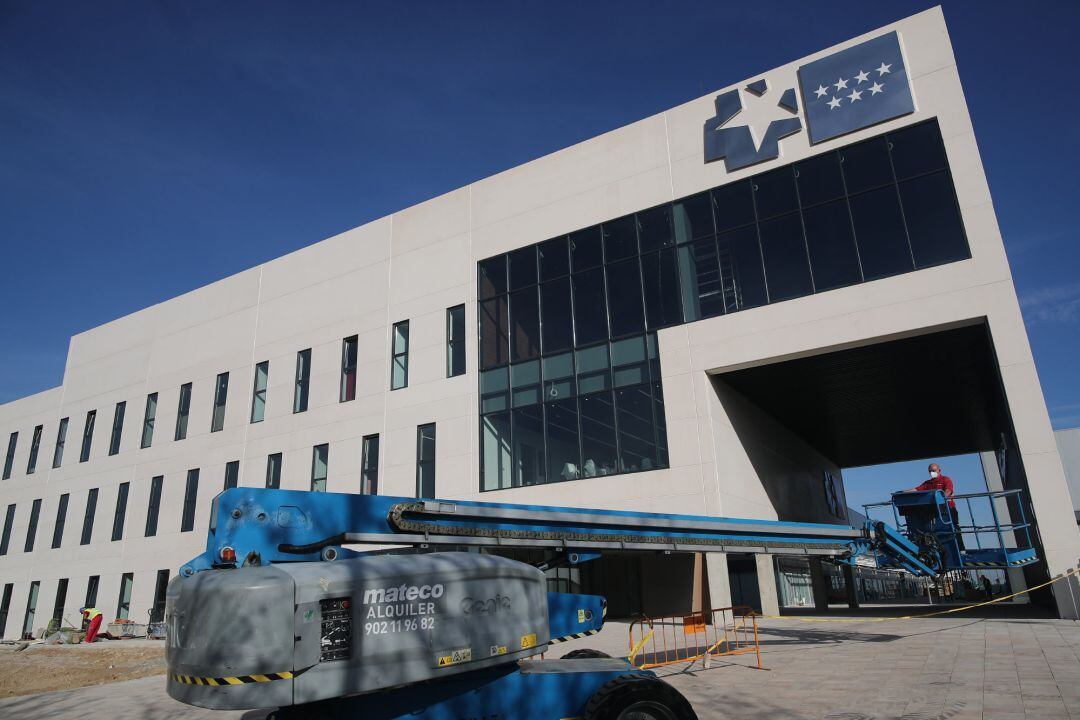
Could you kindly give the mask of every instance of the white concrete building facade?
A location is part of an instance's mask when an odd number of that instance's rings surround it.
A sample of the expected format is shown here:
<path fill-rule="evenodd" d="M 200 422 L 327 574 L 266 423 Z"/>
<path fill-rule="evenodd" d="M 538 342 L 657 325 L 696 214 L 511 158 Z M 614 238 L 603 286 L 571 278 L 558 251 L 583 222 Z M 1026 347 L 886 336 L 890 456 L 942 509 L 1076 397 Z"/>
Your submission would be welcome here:
<path fill-rule="evenodd" d="M 0 406 L 0 450 L 8 450 L 0 488 L 2 633 L 7 639 L 46 624 L 57 606 L 72 621 L 88 597 L 105 612 L 143 621 L 161 595 L 161 582 L 204 547 L 211 500 L 226 484 L 469 499 L 795 520 L 839 522 L 846 512 L 840 468 L 959 452 L 1000 452 L 1008 486 L 1023 488 L 1038 528 L 1041 564 L 1029 571 L 1031 581 L 1069 569 L 1080 559 L 1080 538 L 941 10 L 932 9 L 688 103 L 409 208 L 71 338 L 62 386 Z M 755 573 L 762 604 L 776 605 L 771 557 L 732 558 L 716 555 L 644 562 L 637 592 L 647 596 L 661 583 L 706 584 L 712 606 L 727 605 L 733 583 Z M 807 86 L 819 59 L 861 63 L 871 42 L 894 33 L 902 55 L 835 79 L 843 87 Z M 913 104 L 843 121 L 865 126 L 838 130 L 828 116 L 905 87 Z M 1042 598 L 1064 616 L 1078 616 L 1067 590 Z M 751 127 L 749 150 L 727 128 Z M 734 96 L 740 110 L 733 118 L 720 117 Z"/>

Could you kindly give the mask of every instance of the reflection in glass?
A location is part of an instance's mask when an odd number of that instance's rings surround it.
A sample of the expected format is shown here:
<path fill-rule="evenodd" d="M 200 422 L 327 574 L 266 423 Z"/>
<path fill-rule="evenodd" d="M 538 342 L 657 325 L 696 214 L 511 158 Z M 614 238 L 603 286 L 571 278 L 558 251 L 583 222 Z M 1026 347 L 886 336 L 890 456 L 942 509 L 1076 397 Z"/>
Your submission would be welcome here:
<path fill-rule="evenodd" d="M 682 288 L 683 313 L 686 321 L 691 321 L 723 314 L 722 284 L 721 284 L 715 238 L 708 237 L 678 247 L 679 271 Z"/>
<path fill-rule="evenodd" d="M 620 389 L 615 392 L 617 411 L 619 439 L 619 472 L 630 472 L 655 469 L 656 459 L 656 442 L 654 431 L 652 400 L 649 385 Z"/>
<path fill-rule="evenodd" d="M 486 491 L 510 487 L 511 450 L 510 443 L 510 412 L 501 412 L 482 416 L 481 421 L 481 465 L 482 489 Z"/>
<path fill-rule="evenodd" d="M 545 408 L 545 426 L 547 442 L 548 468 L 547 477 L 552 481 L 577 479 L 581 477 L 578 426 L 577 401 L 574 398 L 546 403 Z"/>
<path fill-rule="evenodd" d="M 858 256 L 851 227 L 851 221 L 846 200 L 839 200 L 815 207 L 804 211 L 804 224 L 816 291 L 819 292 L 858 283 L 861 279 Z"/>
<path fill-rule="evenodd" d="M 540 353 L 540 326 L 538 292 L 536 287 L 530 287 L 524 290 L 518 291 L 510 294 L 511 344 L 511 361 L 516 362 L 538 357 Z"/>
<path fill-rule="evenodd" d="M 607 266 L 607 291 L 610 309 L 611 337 L 618 337 L 644 331 L 644 317 L 640 271 L 637 258 L 633 258 Z"/>
<path fill-rule="evenodd" d="M 855 235 L 865 280 L 871 280 L 911 271 L 914 267 L 900 209 L 896 188 L 891 186 L 852 197 L 850 201 L 855 230 Z"/>
<path fill-rule="evenodd" d="M 544 422 L 543 405 L 534 405 L 529 407 L 514 409 L 513 414 L 513 460 L 514 474 L 513 483 L 515 487 L 545 483 Z"/>
<path fill-rule="evenodd" d="M 808 295 L 813 291 L 800 217 L 798 213 L 793 213 L 760 224 L 760 235 L 770 300 L 772 302 Z"/>
<path fill-rule="evenodd" d="M 542 347 L 545 354 L 571 349 L 573 342 L 573 323 L 570 286 L 571 282 L 569 276 L 552 281 L 546 282 L 540 286 L 541 300 L 541 315 Z"/>
<path fill-rule="evenodd" d="M 581 421 L 582 455 L 583 459 L 582 472 L 584 477 L 590 477 L 608 475 L 615 473 L 617 463 L 614 418 L 614 410 L 611 393 L 604 393 L 579 397 Z"/>
<path fill-rule="evenodd" d="M 604 280 L 604 273 L 601 267 L 581 273 L 576 273 L 573 277 L 574 310 L 576 337 L 576 345 L 582 345 L 607 339 L 608 335 Z"/>

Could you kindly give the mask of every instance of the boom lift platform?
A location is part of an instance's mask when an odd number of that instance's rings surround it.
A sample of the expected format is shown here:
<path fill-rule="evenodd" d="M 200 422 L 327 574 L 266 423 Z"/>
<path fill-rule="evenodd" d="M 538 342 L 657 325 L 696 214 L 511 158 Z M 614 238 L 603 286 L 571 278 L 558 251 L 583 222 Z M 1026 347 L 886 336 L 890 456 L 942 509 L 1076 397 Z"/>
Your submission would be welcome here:
<path fill-rule="evenodd" d="M 544 569 L 592 561 L 606 551 L 767 553 L 821 555 L 846 563 L 866 553 L 918 575 L 936 575 L 970 562 L 971 553 L 946 547 L 952 519 L 940 491 L 897 494 L 892 501 L 907 525 L 868 521 L 864 527 L 637 512 L 243 488 L 233 488 L 214 498 L 206 551 L 184 566 L 168 587 L 168 694 L 184 703 L 216 709 L 277 708 L 280 717 L 387 718 L 557 718 L 682 720 L 696 717 L 687 700 L 651 673 L 594 652 L 560 660 L 536 660 L 553 642 L 596 632 L 603 626 L 606 601 L 600 596 L 547 592 Z M 343 547 L 360 544 L 424 548 L 548 548 L 551 558 L 537 567 L 491 554 L 451 551 L 417 555 L 361 553 Z M 1011 567 L 1036 561 L 1034 549 L 1003 549 L 978 549 L 978 561 Z"/>

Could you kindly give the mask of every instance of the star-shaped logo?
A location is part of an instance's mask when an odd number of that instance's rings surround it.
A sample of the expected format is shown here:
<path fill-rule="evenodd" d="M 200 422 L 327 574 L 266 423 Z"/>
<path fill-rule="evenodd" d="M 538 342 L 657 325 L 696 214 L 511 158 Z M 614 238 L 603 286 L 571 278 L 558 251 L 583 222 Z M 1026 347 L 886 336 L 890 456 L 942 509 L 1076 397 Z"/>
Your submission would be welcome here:
<path fill-rule="evenodd" d="M 851 94 L 847 96 L 852 104 L 853 103 L 861 99 L 862 91 L 853 90 Z"/>
<path fill-rule="evenodd" d="M 860 72 L 855 76 L 858 80 L 858 84 L 868 81 L 869 74 L 866 72 L 860 69 Z"/>
<path fill-rule="evenodd" d="M 891 69 L 891 64 L 887 64 L 882 61 L 882 64 L 876 69 L 878 73 L 879 77 L 883 75 L 891 72 L 890 67 Z"/>
<path fill-rule="evenodd" d="M 827 88 L 823 85 L 819 85 L 819 86 L 815 91 L 817 97 L 819 98 L 825 96 L 828 92 Z"/>
<path fill-rule="evenodd" d="M 838 92 L 841 89 L 846 89 L 848 80 L 841 78 L 839 78 L 837 83 L 834 84 Z"/>
<path fill-rule="evenodd" d="M 841 101 L 837 97 L 833 97 L 827 104 L 832 109 L 836 109 L 841 105 Z"/>
<path fill-rule="evenodd" d="M 871 95 L 875 95 L 883 91 L 883 86 L 879 83 L 875 82 L 875 83 L 871 85 L 869 89 L 871 93 Z"/>

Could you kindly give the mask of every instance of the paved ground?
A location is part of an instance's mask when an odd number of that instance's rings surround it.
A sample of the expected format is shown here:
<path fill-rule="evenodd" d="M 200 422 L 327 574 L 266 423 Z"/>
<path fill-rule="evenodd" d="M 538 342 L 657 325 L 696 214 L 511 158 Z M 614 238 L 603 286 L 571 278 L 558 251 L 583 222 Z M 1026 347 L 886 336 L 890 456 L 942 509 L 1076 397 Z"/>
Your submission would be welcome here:
<path fill-rule="evenodd" d="M 1080 719 L 1080 624 L 1070 621 L 1016 618 L 986 619 L 963 617 L 865 622 L 860 621 L 819 623 L 791 618 L 762 621 L 765 671 L 753 668 L 753 655 L 737 656 L 731 664 L 715 662 L 711 668 L 676 666 L 658 671 L 689 698 L 701 718 L 792 720 L 883 720 L 890 717 L 908 720 L 1024 720 Z M 0 716 L 8 720 L 59 718 L 107 718 L 111 720 L 164 720 L 174 718 L 261 719 L 265 712 L 219 713 L 182 706 L 166 696 L 162 677 L 158 677 L 0 701 Z M 558 657 L 571 649 L 586 646 L 626 654 L 627 625 L 611 622 L 599 636 L 561 645 L 548 657 Z"/>

